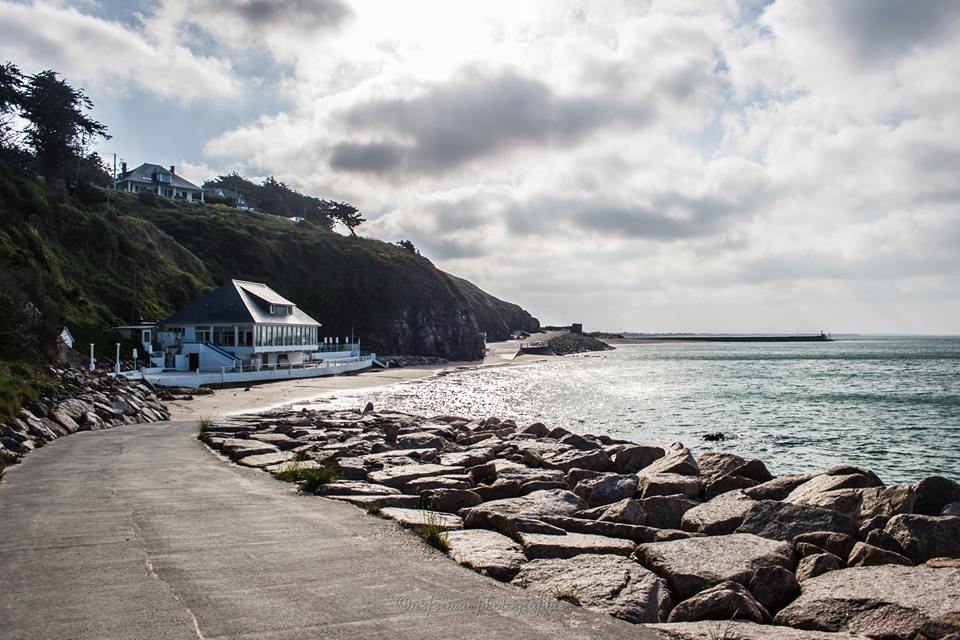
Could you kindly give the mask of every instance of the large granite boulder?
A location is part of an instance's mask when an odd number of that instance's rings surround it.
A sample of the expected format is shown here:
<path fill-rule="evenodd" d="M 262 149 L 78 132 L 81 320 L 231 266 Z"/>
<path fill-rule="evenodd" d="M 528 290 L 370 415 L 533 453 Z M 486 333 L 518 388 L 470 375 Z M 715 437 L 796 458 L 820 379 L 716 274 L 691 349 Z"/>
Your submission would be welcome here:
<path fill-rule="evenodd" d="M 839 489 L 804 495 L 800 498 L 788 499 L 787 502 L 828 509 L 845 515 L 860 523 L 864 523 L 877 516 L 891 517 L 895 515 L 914 512 L 915 492 L 912 486 L 894 485 L 882 487 L 852 488 Z"/>
<path fill-rule="evenodd" d="M 327 496 L 342 495 L 399 495 L 400 491 L 394 488 L 362 481 L 348 480 L 338 480 L 336 481 L 319 485 L 314 492 L 317 495 Z M 300 466 L 306 466 L 308 462 L 301 462 Z"/>
<path fill-rule="evenodd" d="M 292 461 L 296 455 L 290 451 L 279 452 L 281 451 L 276 451 L 271 453 L 266 453 L 255 455 L 246 455 L 236 460 L 238 465 L 258 468 L 263 468 Z"/>
<path fill-rule="evenodd" d="M 854 547 L 850 555 L 847 560 L 847 567 L 877 566 L 887 564 L 896 564 L 910 566 L 914 564 L 909 559 L 898 553 L 891 551 L 862 542 L 858 542 Z"/>
<path fill-rule="evenodd" d="M 455 513 L 464 508 L 473 507 L 481 504 L 483 500 L 479 494 L 471 490 L 461 489 L 448 489 L 440 488 L 426 491 L 420 494 L 422 499 L 423 504 L 431 509 L 444 512 Z"/>
<path fill-rule="evenodd" d="M 960 484 L 952 480 L 939 476 L 931 476 L 923 479 L 914 485 L 916 497 L 914 512 L 923 515 L 941 515 L 943 508 L 951 503 L 960 502 Z"/>
<path fill-rule="evenodd" d="M 728 620 L 724 622 L 710 621 L 653 624 L 646 627 L 656 631 L 663 637 L 669 640 L 840 640 L 868 640 L 865 636 L 842 633 L 825 632 L 795 629 L 787 627 Z"/>
<path fill-rule="evenodd" d="M 640 503 L 647 515 L 646 522 L 647 526 L 664 529 L 680 529 L 682 519 L 686 512 L 696 507 L 702 503 L 687 498 L 681 495 L 672 495 L 670 496 L 655 496 L 641 500 Z"/>
<path fill-rule="evenodd" d="M 746 586 L 756 600 L 772 616 L 796 598 L 800 592 L 800 586 L 794 573 L 778 565 L 760 567 L 756 570 Z"/>
<path fill-rule="evenodd" d="M 725 581 L 708 588 L 677 604 L 670 614 L 667 622 L 690 622 L 704 620 L 731 620 L 735 619 L 761 623 L 769 620 L 769 614 L 755 599 L 749 591 L 737 582 Z"/>
<path fill-rule="evenodd" d="M 746 496 L 742 490 L 735 490 L 723 494 L 688 510 L 682 516 L 680 526 L 682 530 L 701 533 L 709 535 L 719 535 L 733 533 L 742 523 L 746 514 L 757 501 Z"/>
<path fill-rule="evenodd" d="M 855 545 L 857 541 L 857 539 L 849 535 L 826 531 L 819 531 L 801 534 L 793 538 L 794 545 L 811 544 L 840 558 L 847 558 Z"/>
<path fill-rule="evenodd" d="M 905 556 L 918 563 L 937 557 L 960 558 L 960 518 L 911 514 L 894 516 L 887 524 L 884 530 L 902 547 Z"/>
<path fill-rule="evenodd" d="M 575 494 L 579 496 L 591 507 L 606 505 L 632 497 L 638 486 L 639 478 L 633 474 L 604 474 L 600 476 L 585 479 L 579 482 L 573 490 Z"/>
<path fill-rule="evenodd" d="M 771 566 L 779 566 L 791 570 L 796 562 L 792 545 L 748 534 L 729 534 L 639 545 L 634 556 L 645 566 L 667 580 L 677 595 L 683 598 L 692 596 L 706 588 L 727 580 L 746 585 L 759 568 Z"/>
<path fill-rule="evenodd" d="M 544 515 L 561 516 L 568 516 L 587 507 L 580 497 L 568 491 L 556 489 L 545 491 L 537 491 L 521 497 L 496 500 L 463 510 L 466 528 L 475 528 L 495 529 L 513 538 L 518 534 L 516 520 L 535 520 Z"/>
<path fill-rule="evenodd" d="M 631 445 L 620 449 L 614 456 L 615 471 L 619 474 L 634 473 L 648 466 L 666 454 L 665 450 L 660 447 L 640 445 Z"/>
<path fill-rule="evenodd" d="M 813 476 L 805 474 L 796 474 L 794 475 L 786 475 L 777 477 L 745 490 L 744 492 L 747 496 L 757 500 L 782 500 L 788 496 L 791 492 L 811 479 Z"/>
<path fill-rule="evenodd" d="M 463 528 L 463 522 L 461 518 L 455 515 L 426 510 L 394 507 L 386 507 L 379 510 L 379 515 L 395 521 L 404 527 L 414 529 L 428 524 L 446 531 Z"/>
<path fill-rule="evenodd" d="M 541 516 L 542 521 L 568 532 L 584 533 L 631 540 L 636 543 L 656 542 L 680 539 L 686 539 L 695 535 L 678 530 L 660 529 L 644 526 L 575 517 Z"/>
<path fill-rule="evenodd" d="M 840 557 L 828 552 L 807 555 L 801 558 L 796 569 L 796 579 L 800 582 L 816 577 L 825 573 L 843 568 L 844 562 Z"/>
<path fill-rule="evenodd" d="M 524 565 L 517 576 L 513 580 L 513 584 L 551 596 L 563 594 L 573 597 L 585 608 L 601 611 L 632 623 L 651 623 L 665 620 L 672 606 L 670 593 L 665 582 L 653 573 L 629 559 L 618 555 L 600 554 L 589 554 L 567 559 L 554 559 L 534 560 Z"/>
<path fill-rule="evenodd" d="M 865 488 L 883 485 L 874 476 L 862 473 L 836 474 L 824 473 L 815 476 L 797 487 L 783 500 L 795 504 L 806 504 L 808 499 L 825 492 L 846 489 Z"/>
<path fill-rule="evenodd" d="M 613 463 L 608 454 L 601 449 L 586 451 L 571 449 L 551 453 L 542 457 L 542 465 L 549 469 L 555 469 L 566 471 L 577 468 L 603 472 L 612 470 Z"/>
<path fill-rule="evenodd" d="M 638 471 L 639 475 L 644 476 L 657 474 L 668 473 L 691 476 L 699 476 L 699 469 L 696 462 L 691 453 L 688 449 L 678 443 L 668 450 L 665 456 L 656 460 Z"/>
<path fill-rule="evenodd" d="M 728 474 L 711 480 L 706 483 L 703 488 L 703 500 L 711 500 L 723 494 L 740 489 L 745 489 L 755 486 L 760 483 L 756 480 L 732 474 Z"/>
<path fill-rule="evenodd" d="M 738 527 L 737 532 L 753 534 L 776 540 L 791 540 L 800 534 L 823 531 L 839 532 L 855 537 L 859 528 L 851 518 L 833 511 L 816 507 L 805 506 L 769 500 L 762 500 L 753 505 L 745 516 L 742 524 Z"/>
<path fill-rule="evenodd" d="M 912 567 L 897 565 L 869 566 L 832 571 L 803 582 L 801 596 L 775 616 L 775 624 L 821 631 L 842 631 L 890 640 L 912 640 L 917 637 L 942 638 L 952 633 L 960 633 L 960 598 L 943 596 L 960 593 L 960 568 L 936 568 L 924 565 Z"/>
<path fill-rule="evenodd" d="M 682 495 L 691 499 L 699 499 L 702 493 L 702 481 L 698 476 L 683 475 L 672 473 L 647 474 L 640 478 L 637 493 L 638 497 L 643 498 L 668 495 Z"/>
<path fill-rule="evenodd" d="M 734 454 L 719 452 L 706 452 L 697 459 L 697 464 L 701 475 L 705 477 L 716 478 L 729 474 L 734 470 L 746 464 L 746 459 Z"/>
<path fill-rule="evenodd" d="M 441 476 L 462 473 L 466 470 L 462 468 L 433 464 L 405 464 L 407 465 L 389 467 L 379 471 L 370 472 L 367 476 L 368 481 L 402 489 L 409 481 L 432 476 Z"/>
<path fill-rule="evenodd" d="M 482 574 L 504 581 L 509 581 L 515 576 L 526 559 L 521 546 L 500 533 L 481 529 L 465 529 L 457 531 L 449 531 L 447 535 L 448 553 L 456 562 Z"/>
<path fill-rule="evenodd" d="M 608 505 L 597 507 L 580 512 L 575 515 L 579 518 L 594 519 L 606 522 L 613 522 L 634 525 L 643 525 L 646 521 L 646 513 L 639 501 L 627 498 Z"/>
<path fill-rule="evenodd" d="M 563 535 L 553 535 L 541 533 L 522 533 L 518 534 L 518 540 L 523 548 L 527 559 L 544 559 L 569 558 L 582 554 L 611 554 L 623 556 L 630 556 L 636 545 L 629 540 L 598 535 L 579 533 L 567 533 Z"/>

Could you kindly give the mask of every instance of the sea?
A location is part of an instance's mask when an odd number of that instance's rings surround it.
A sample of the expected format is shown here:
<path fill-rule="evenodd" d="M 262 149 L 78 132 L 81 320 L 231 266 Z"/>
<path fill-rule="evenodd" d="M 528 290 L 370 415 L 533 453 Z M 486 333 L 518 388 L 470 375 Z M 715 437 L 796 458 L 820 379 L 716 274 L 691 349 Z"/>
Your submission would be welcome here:
<path fill-rule="evenodd" d="M 473 417 L 514 418 L 520 425 L 536 421 L 582 433 L 596 433 L 648 444 L 683 443 L 697 454 L 708 451 L 724 451 L 762 460 L 774 474 L 814 472 L 841 464 L 872 468 L 885 482 L 912 482 L 929 475 L 942 475 L 960 481 L 960 337 L 890 337 L 842 337 L 830 342 L 790 343 L 661 343 L 618 346 L 616 350 L 553 358 L 519 365 L 463 370 L 328 400 L 340 406 L 372 401 L 378 410 L 392 409 L 419 415 L 452 414 Z M 704 439 L 711 434 L 722 434 L 719 442 Z"/>

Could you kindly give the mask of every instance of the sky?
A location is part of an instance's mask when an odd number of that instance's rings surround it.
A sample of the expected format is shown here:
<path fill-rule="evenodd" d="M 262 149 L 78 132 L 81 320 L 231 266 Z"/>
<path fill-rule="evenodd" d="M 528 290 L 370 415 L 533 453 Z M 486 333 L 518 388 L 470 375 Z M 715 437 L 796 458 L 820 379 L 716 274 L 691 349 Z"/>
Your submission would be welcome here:
<path fill-rule="evenodd" d="M 709 0 L 483 0 L 282 0 L 0 1 L 0 60 L 11 60 L 27 73 L 52 68 L 90 95 L 113 137 L 98 146 L 107 157 L 169 165 L 194 182 L 235 170 L 252 177 L 275 176 L 305 193 L 352 202 L 369 218 L 361 234 L 389 241 L 409 239 L 435 264 L 529 310 L 544 323 L 582 322 L 589 331 L 960 333 L 960 3 L 952 0 Z"/>

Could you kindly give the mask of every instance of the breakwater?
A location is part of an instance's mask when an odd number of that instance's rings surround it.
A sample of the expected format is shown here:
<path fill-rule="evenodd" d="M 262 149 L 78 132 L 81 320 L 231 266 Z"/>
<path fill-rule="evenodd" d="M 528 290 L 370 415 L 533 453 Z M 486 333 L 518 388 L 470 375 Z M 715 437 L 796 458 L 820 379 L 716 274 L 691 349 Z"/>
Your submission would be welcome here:
<path fill-rule="evenodd" d="M 424 417 L 372 410 L 362 414 L 354 411 L 280 411 L 205 424 L 199 439 L 231 460 L 301 484 L 302 490 L 356 505 L 413 530 L 458 562 L 478 572 L 567 603 L 603 611 L 629 622 L 651 624 L 674 638 L 706 638 L 713 630 L 711 621 L 723 621 L 743 638 L 787 628 L 887 638 L 943 638 L 960 631 L 960 602 L 942 597 L 960 589 L 960 484 L 935 476 L 907 484 L 887 484 L 871 470 L 846 465 L 811 473 L 774 476 L 760 459 L 721 452 L 694 454 L 681 444 L 642 443 L 533 423 L 448 416 Z"/>

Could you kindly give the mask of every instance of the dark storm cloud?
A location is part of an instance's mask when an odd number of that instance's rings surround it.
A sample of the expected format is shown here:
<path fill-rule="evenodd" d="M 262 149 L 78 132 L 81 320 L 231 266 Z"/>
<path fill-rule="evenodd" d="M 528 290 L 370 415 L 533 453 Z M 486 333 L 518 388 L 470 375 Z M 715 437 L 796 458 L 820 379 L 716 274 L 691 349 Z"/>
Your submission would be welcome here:
<path fill-rule="evenodd" d="M 455 168 L 476 158 L 531 145 L 560 145 L 576 143 L 587 133 L 611 121 L 626 120 L 642 123 L 649 115 L 644 108 L 621 106 L 609 101 L 588 98 L 559 96 L 541 81 L 509 72 L 492 74 L 472 69 L 463 72 L 454 82 L 434 86 L 421 95 L 412 98 L 383 100 L 357 105 L 343 115 L 343 121 L 350 128 L 404 140 L 403 142 L 383 141 L 372 143 L 345 142 L 334 146 L 330 164 L 334 169 L 375 173 L 402 172 L 429 172 Z"/>
<path fill-rule="evenodd" d="M 675 192 L 656 195 L 649 203 L 640 204 L 605 202 L 601 198 L 590 200 L 545 197 L 517 205 L 507 218 L 510 231 L 520 234 L 535 234 L 551 233 L 559 227 L 600 236 L 660 240 L 666 241 L 714 236 L 725 232 L 735 219 L 750 217 L 755 206 L 748 203 L 736 203 L 716 197 L 691 197 Z"/>
<path fill-rule="evenodd" d="M 342 0 L 204 0 L 207 4 L 205 9 L 213 13 L 222 12 L 241 17 L 252 29 L 282 27 L 302 31 L 307 31 L 337 26 L 351 15 L 351 10 Z"/>
<path fill-rule="evenodd" d="M 829 19 L 834 23 L 835 27 L 850 45 L 860 61 L 864 63 L 883 62 L 883 58 L 901 55 L 916 46 L 944 35 L 953 23 L 960 18 L 960 3 L 953 0 L 924 0 L 917 2 L 905 2 L 901 0 L 845 0 L 840 2 L 825 2 L 818 6 L 830 13 Z"/>

